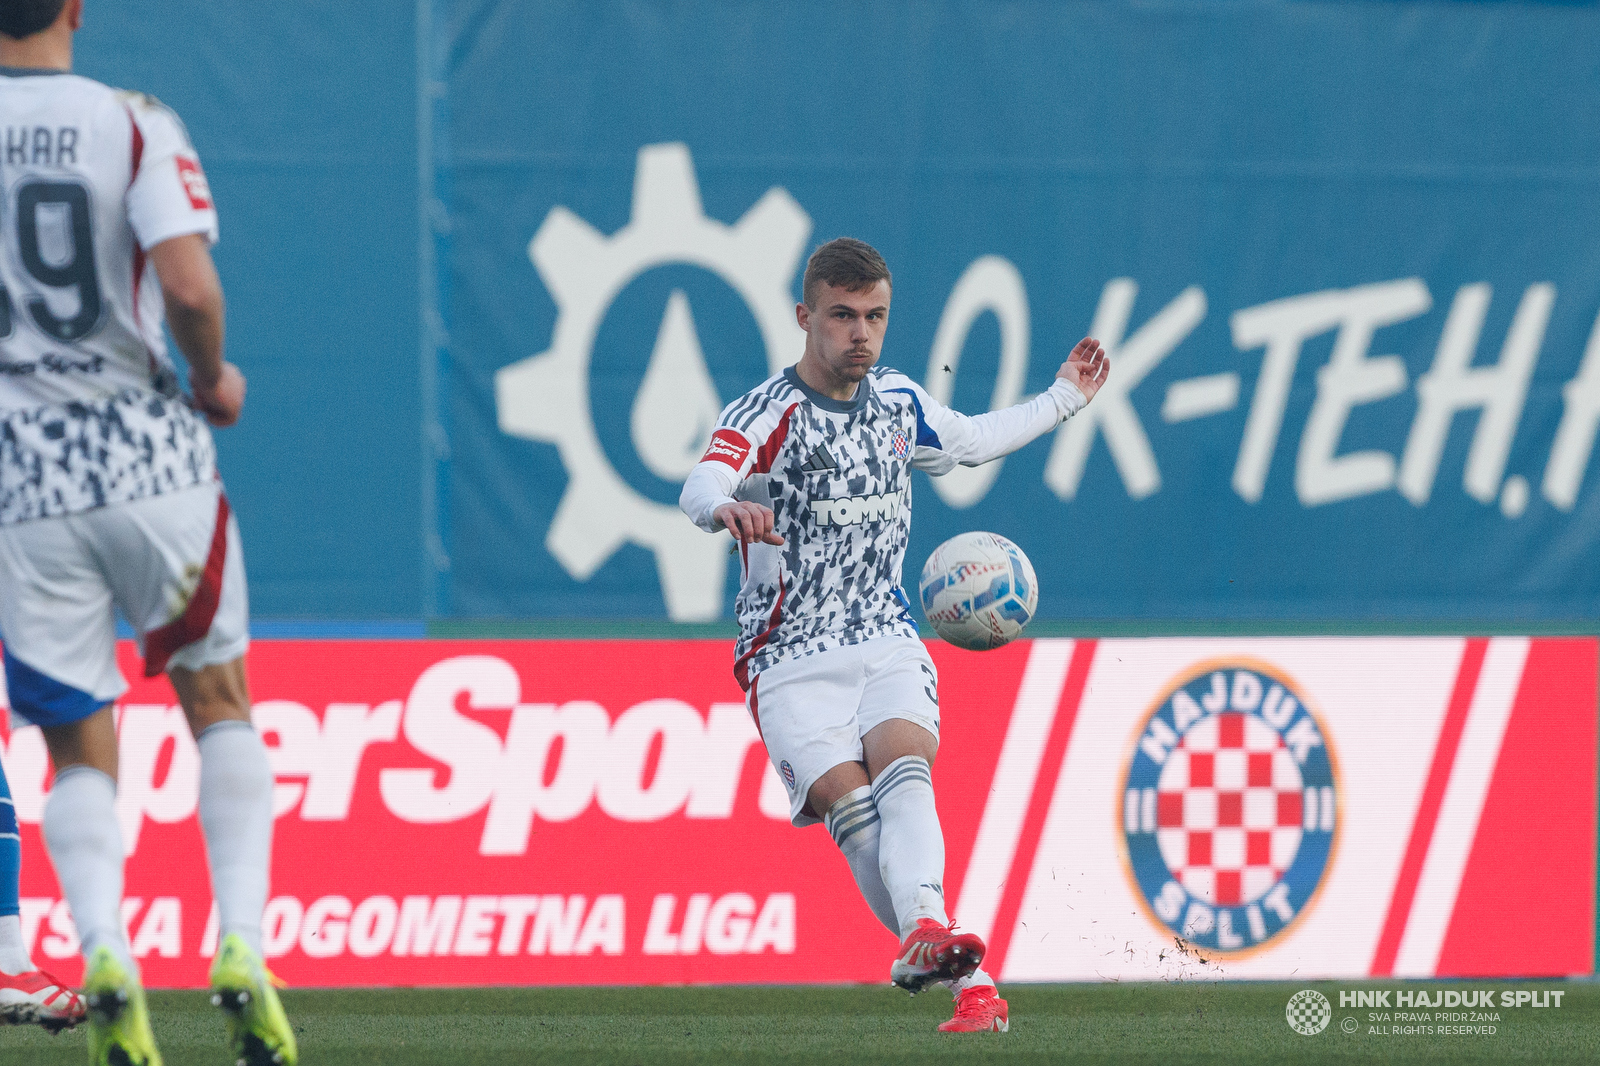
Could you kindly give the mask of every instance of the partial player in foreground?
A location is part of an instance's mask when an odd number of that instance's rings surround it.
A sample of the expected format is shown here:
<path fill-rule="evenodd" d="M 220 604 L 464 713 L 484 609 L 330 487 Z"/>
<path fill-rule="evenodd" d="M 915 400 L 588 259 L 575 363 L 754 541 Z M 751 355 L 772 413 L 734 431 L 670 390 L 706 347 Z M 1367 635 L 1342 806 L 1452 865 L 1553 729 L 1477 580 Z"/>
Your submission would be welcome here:
<path fill-rule="evenodd" d="M 742 628 L 734 668 L 771 759 L 789 790 L 794 826 L 825 822 L 873 913 L 902 941 L 890 969 L 892 982 L 913 993 L 938 981 L 956 993 L 955 1015 L 942 1031 L 1006 1031 L 1009 1015 L 992 978 L 979 967 L 986 947 L 978 936 L 958 933 L 946 912 L 942 888 L 945 852 L 930 773 L 938 745 L 939 713 L 935 669 L 920 639 L 900 577 L 911 522 L 911 467 L 937 475 L 997 459 L 1046 434 L 1089 402 L 1106 379 L 1110 363 L 1094 339 L 1080 341 L 1048 390 L 1024 404 L 970 418 L 947 408 L 899 371 L 875 367 L 885 337 L 892 279 L 882 256 L 862 241 L 842 237 L 818 248 L 807 265 L 797 317 L 808 338 L 800 361 L 724 409 L 706 455 L 686 480 L 679 505 L 701 529 L 732 531 L 743 559 L 743 584 L 735 606 Z"/>
<path fill-rule="evenodd" d="M 56 1031 L 74 1026 L 84 1019 L 85 1007 L 82 998 L 33 964 L 22 931 L 20 916 L 21 841 L 13 802 L 4 771 L 0 767 L 0 1024 L 37 1024 Z"/>
<path fill-rule="evenodd" d="M 82 22 L 82 0 L 0 0 L 0 187 L 6 197 L 0 273 L 0 634 L 13 714 L 42 728 L 57 773 L 44 813 L 43 834 L 84 948 L 91 1062 L 99 1066 L 154 1066 L 161 1061 L 120 917 L 124 853 L 115 807 L 118 750 L 112 703 L 127 689 L 116 662 L 115 608 L 138 633 L 147 677 L 167 672 L 196 738 L 201 760 L 199 808 L 223 936 L 211 972 L 213 1002 L 224 1008 L 235 1061 L 294 1064 L 296 1043 L 262 962 L 260 922 L 267 895 L 272 825 L 272 777 L 264 745 L 252 725 L 243 656 L 248 646 L 246 585 L 238 532 L 217 472 L 215 446 L 206 423 L 232 425 L 242 410 L 246 382 L 223 356 L 223 298 L 209 250 L 217 235 L 217 219 L 197 157 L 177 116 L 147 95 L 120 92 L 71 73 L 72 35 Z M 163 312 L 190 368 L 191 401 L 184 397 L 163 337 Z"/>

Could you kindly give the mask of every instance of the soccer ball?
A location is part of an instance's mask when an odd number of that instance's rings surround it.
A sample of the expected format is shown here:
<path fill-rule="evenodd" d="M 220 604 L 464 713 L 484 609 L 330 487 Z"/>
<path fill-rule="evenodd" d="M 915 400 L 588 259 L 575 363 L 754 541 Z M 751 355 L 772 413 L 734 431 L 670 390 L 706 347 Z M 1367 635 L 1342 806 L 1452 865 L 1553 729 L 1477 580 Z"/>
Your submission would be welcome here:
<path fill-rule="evenodd" d="M 985 532 L 968 532 L 945 541 L 929 556 L 922 570 L 919 585 L 921 604 L 931 625 L 942 639 L 966 650 L 988 650 L 1005 644 L 1019 636 L 1037 608 L 1037 583 L 1032 565 L 1020 548 L 1002 536 Z"/>

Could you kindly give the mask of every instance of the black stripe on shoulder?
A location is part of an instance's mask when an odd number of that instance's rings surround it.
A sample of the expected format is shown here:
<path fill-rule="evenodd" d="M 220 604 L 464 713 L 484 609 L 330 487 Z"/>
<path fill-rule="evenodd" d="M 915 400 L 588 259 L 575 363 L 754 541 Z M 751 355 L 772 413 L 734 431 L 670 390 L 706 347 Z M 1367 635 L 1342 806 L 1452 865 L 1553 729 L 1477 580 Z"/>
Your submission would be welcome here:
<path fill-rule="evenodd" d="M 728 407 L 726 415 L 722 419 L 720 424 L 732 427 L 736 426 L 740 417 L 747 412 L 754 400 L 753 393 L 746 393 Z"/>
<path fill-rule="evenodd" d="M 753 419 L 759 415 L 767 401 L 766 389 L 759 387 L 746 394 L 740 402 L 738 411 L 728 418 L 728 424 L 741 431 L 745 430 Z"/>
<path fill-rule="evenodd" d="M 771 398 L 763 395 L 759 397 L 753 407 L 739 422 L 736 427 L 742 432 L 747 432 L 753 424 L 765 411 Z"/>

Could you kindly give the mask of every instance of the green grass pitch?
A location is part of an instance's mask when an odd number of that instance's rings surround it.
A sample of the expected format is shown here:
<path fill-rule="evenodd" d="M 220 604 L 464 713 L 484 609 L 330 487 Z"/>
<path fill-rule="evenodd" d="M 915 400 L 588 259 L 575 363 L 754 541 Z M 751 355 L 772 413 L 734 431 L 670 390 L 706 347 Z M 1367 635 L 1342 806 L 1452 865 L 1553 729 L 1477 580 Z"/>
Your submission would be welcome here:
<path fill-rule="evenodd" d="M 933 1029 L 950 1011 L 948 995 L 938 989 L 912 999 L 887 986 L 294 991 L 284 994 L 306 1066 L 376 1064 L 387 1066 L 498 1066 L 502 1064 L 678 1064 L 965 1063 L 973 1062 L 1106 1064 L 1269 1063 L 1575 1063 L 1600 1061 L 1600 987 L 1587 982 L 1538 982 L 1519 987 L 1564 989 L 1561 1009 L 1501 1009 L 1497 1035 L 1476 1038 L 1371 1035 L 1366 1030 L 1366 1011 L 1338 1007 L 1338 991 L 1381 986 L 1313 983 L 1176 983 L 1006 987 L 1013 1024 L 1008 1035 L 942 1036 Z M 153 1021 L 168 1066 L 223 1066 L 222 1021 L 201 992 L 151 993 Z M 0 1029 L 0 1063 L 51 1066 L 86 1062 L 82 1031 L 52 1037 L 35 1029 Z M 1289 996 L 1303 987 L 1317 988 L 1335 1005 L 1332 1024 L 1317 1036 L 1300 1036 L 1288 1027 L 1284 1012 Z M 1413 988 L 1519 988 L 1505 980 L 1402 986 Z M 1363 1022 L 1355 1035 L 1341 1031 L 1346 1016 Z"/>

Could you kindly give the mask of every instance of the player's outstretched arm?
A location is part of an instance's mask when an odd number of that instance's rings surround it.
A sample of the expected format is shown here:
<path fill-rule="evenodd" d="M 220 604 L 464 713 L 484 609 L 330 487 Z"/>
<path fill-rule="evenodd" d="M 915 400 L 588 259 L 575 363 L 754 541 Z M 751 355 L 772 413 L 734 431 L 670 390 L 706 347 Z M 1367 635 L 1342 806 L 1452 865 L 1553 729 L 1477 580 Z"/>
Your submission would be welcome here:
<path fill-rule="evenodd" d="M 229 426 L 238 421 L 245 397 L 246 381 L 236 366 L 223 360 L 224 306 L 222 287 L 210 254 L 208 240 L 204 234 L 190 234 L 165 240 L 151 248 L 149 253 L 161 285 L 170 331 L 190 366 L 190 382 L 196 405 L 213 425 Z"/>
<path fill-rule="evenodd" d="M 1074 348 L 1067 361 L 1063 363 L 1056 376 L 1075 386 L 1082 394 L 1086 403 L 1092 400 L 1107 379 L 1110 369 L 1110 359 L 1098 341 L 1091 337 L 1085 337 Z"/>
<path fill-rule="evenodd" d="M 1032 399 L 998 410 L 969 417 L 935 402 L 921 387 L 900 376 L 905 385 L 898 390 L 914 392 L 919 400 L 919 417 L 926 420 L 919 427 L 915 465 L 937 476 L 959 465 L 971 467 L 981 465 L 1004 456 L 1050 432 L 1092 400 L 1109 375 L 1110 360 L 1096 339 L 1087 336 L 1075 346 L 1067 361 L 1062 364 L 1051 387 Z"/>

